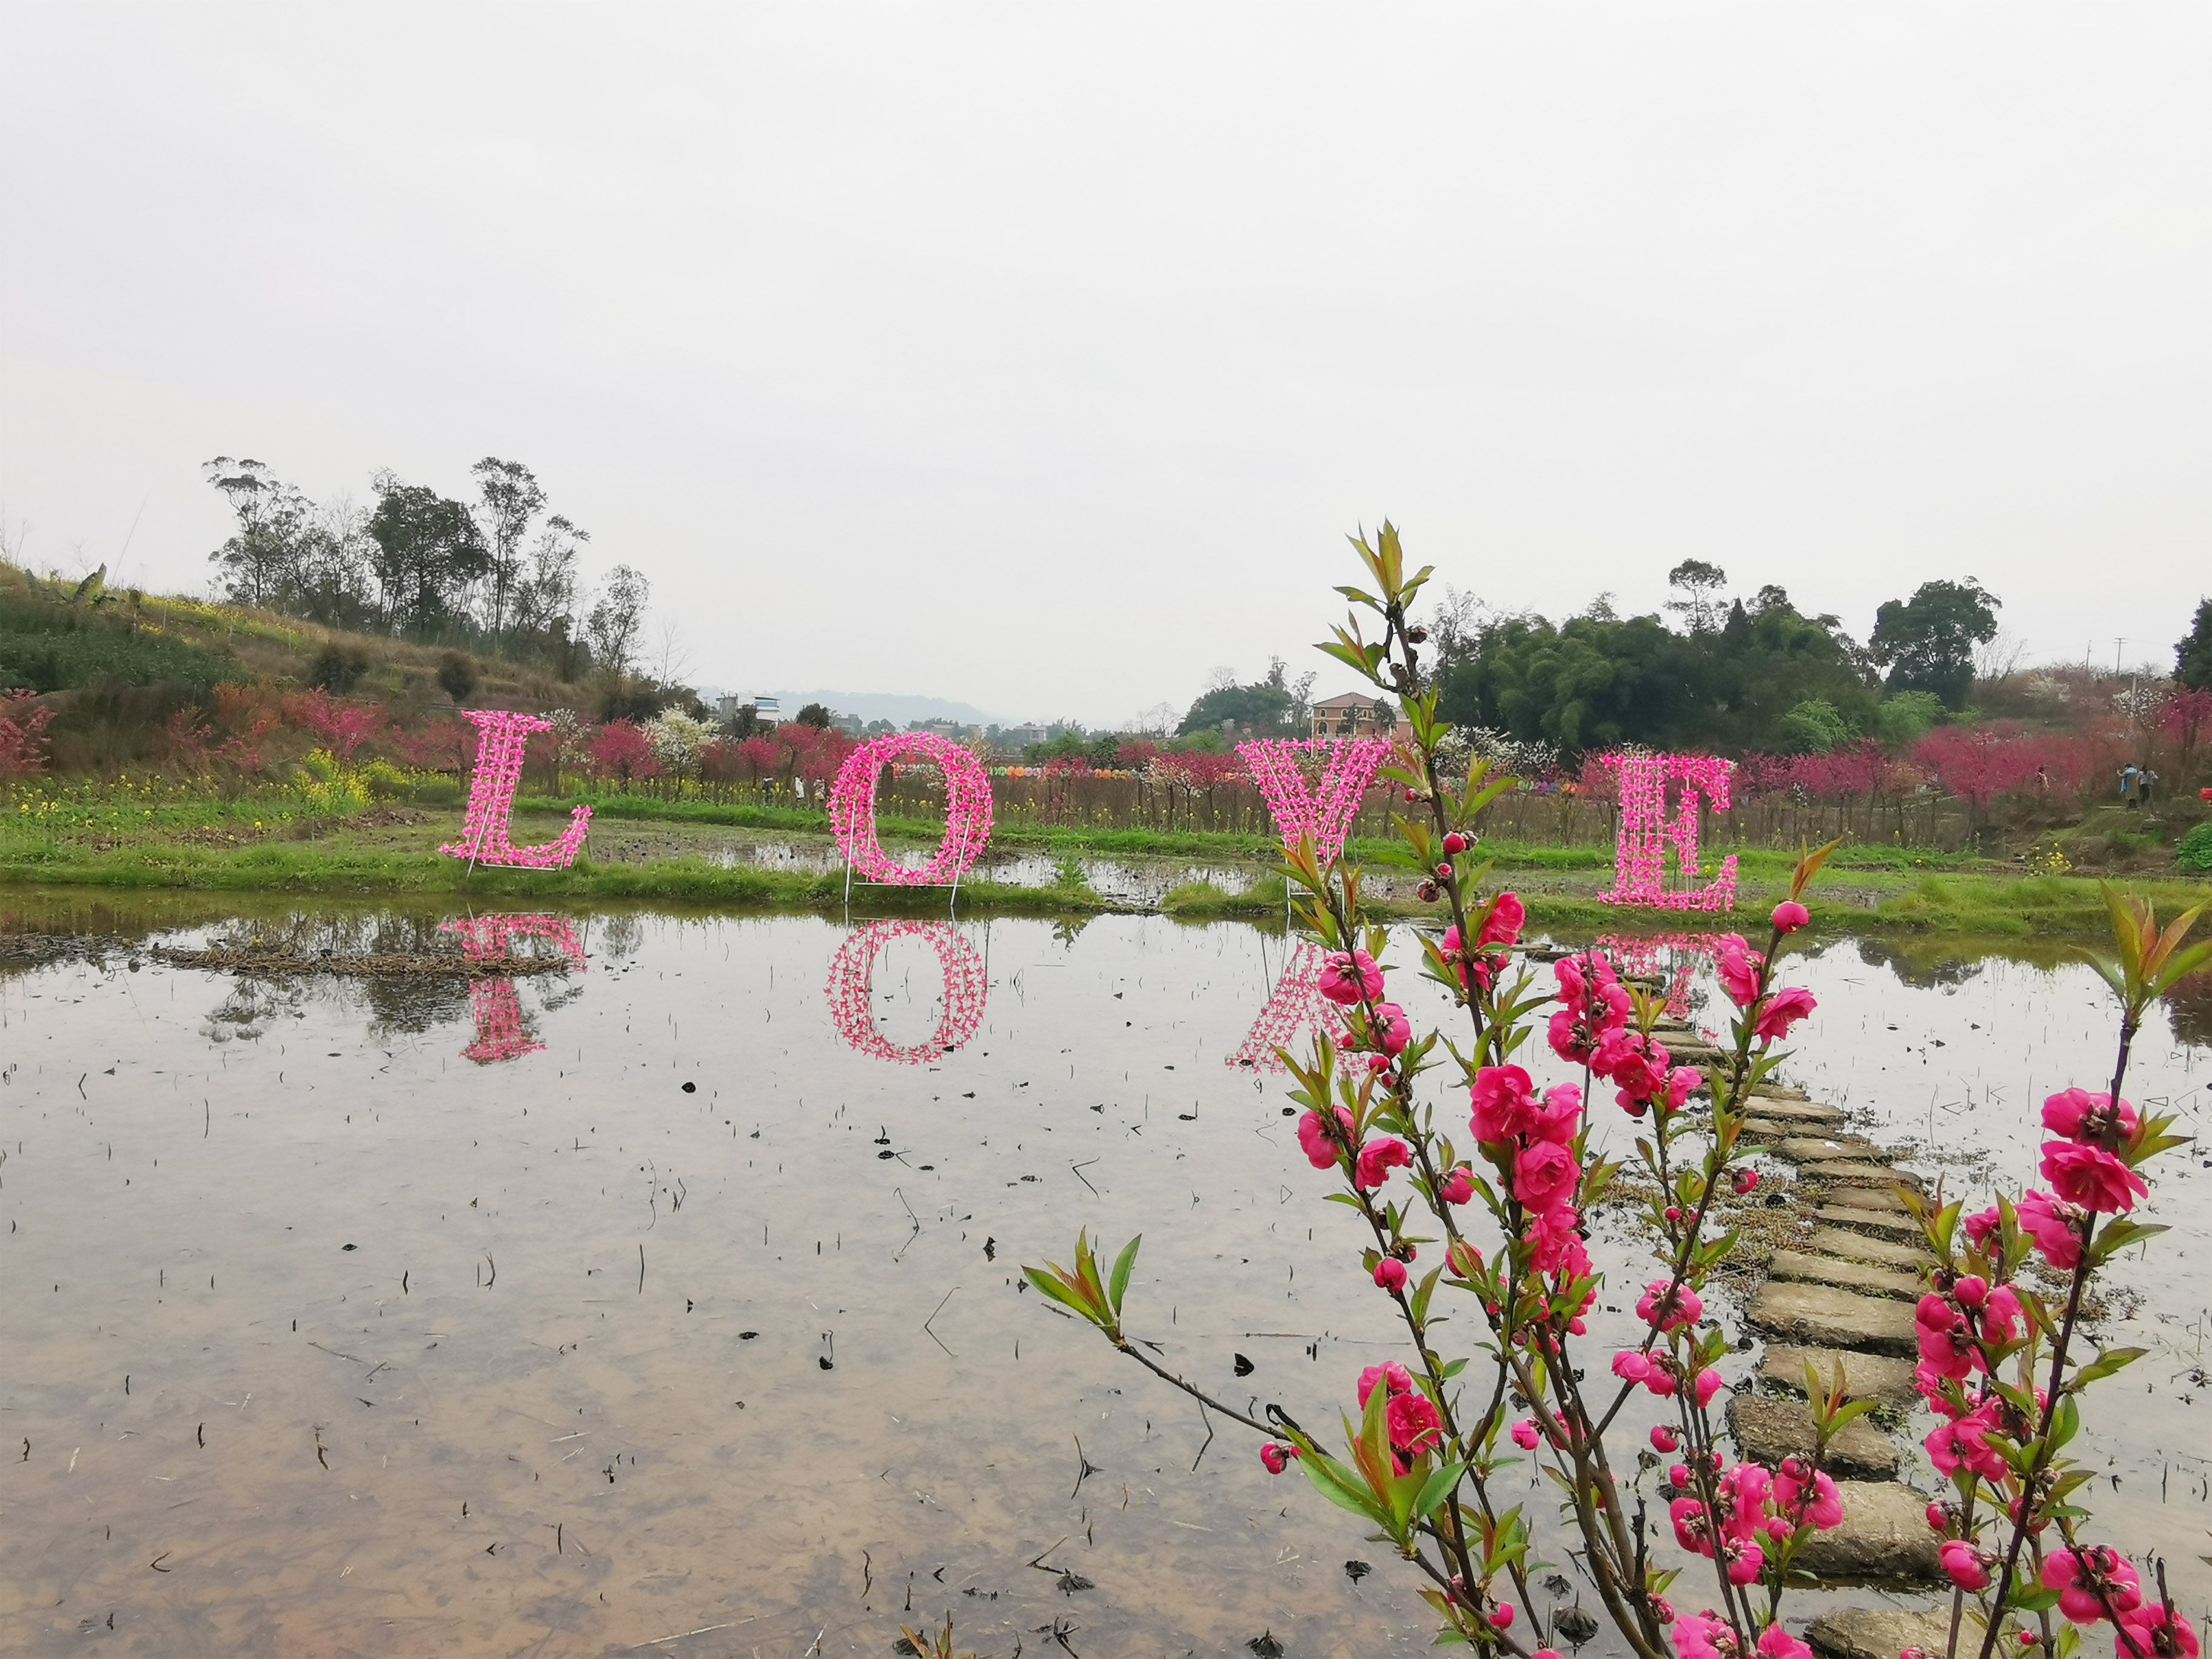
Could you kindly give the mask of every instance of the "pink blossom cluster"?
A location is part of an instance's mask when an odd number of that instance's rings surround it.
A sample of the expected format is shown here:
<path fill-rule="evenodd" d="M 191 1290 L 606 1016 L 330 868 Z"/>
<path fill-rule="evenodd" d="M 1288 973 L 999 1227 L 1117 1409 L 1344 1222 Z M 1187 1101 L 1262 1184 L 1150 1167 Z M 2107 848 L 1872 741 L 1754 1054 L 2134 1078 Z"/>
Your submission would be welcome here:
<path fill-rule="evenodd" d="M 1370 738 L 1346 739 L 1252 739 L 1238 744 L 1236 752 L 1266 801 L 1285 848 L 1295 847 L 1303 837 L 1312 840 L 1317 858 L 1324 866 L 1340 856 L 1347 833 L 1363 799 L 1393 746 L 1388 739 Z M 1308 784 L 1300 763 L 1303 756 L 1317 753 L 1325 758 L 1318 793 Z"/>
<path fill-rule="evenodd" d="M 1620 817 L 1613 887 L 1599 897 L 1605 902 L 1667 909 L 1726 910 L 1733 908 L 1737 863 L 1734 854 L 1723 860 L 1715 881 L 1701 888 L 1669 890 L 1665 886 L 1666 853 L 1671 842 L 1684 879 L 1694 879 L 1698 871 L 1700 797 L 1717 810 L 1728 809 L 1733 762 L 1705 756 L 1616 754 L 1603 756 L 1602 763 L 1618 780 Z M 1667 789 L 1670 781 L 1681 785 L 1671 823 L 1667 814 Z"/>
<path fill-rule="evenodd" d="M 1503 891 L 1496 896 L 1478 927 L 1474 947 L 1464 947 L 1460 928 L 1455 924 L 1446 928 L 1441 945 L 1442 955 L 1452 966 L 1462 988 L 1489 991 L 1518 941 L 1526 920 L 1525 904 L 1515 892 Z"/>
<path fill-rule="evenodd" d="M 518 848 L 508 841 L 512 803 L 520 781 L 528 739 L 533 732 L 552 730 L 550 722 L 534 715 L 504 710 L 465 710 L 462 716 L 477 726 L 480 737 L 461 838 L 440 848 L 442 854 L 489 866 L 540 869 L 564 869 L 574 863 L 588 830 L 592 808 L 581 805 L 573 810 L 570 824 L 557 842 Z"/>
<path fill-rule="evenodd" d="M 1563 1060 L 1588 1066 L 1595 1076 L 1617 1085 L 1616 1101 L 1632 1115 L 1639 1116 L 1652 1105 L 1665 1112 L 1679 1111 L 1702 1079 L 1694 1067 L 1673 1066 L 1671 1053 L 1655 1037 L 1627 1028 L 1633 1001 L 1607 958 L 1594 951 L 1554 963 L 1560 1007 L 1551 1016 L 1547 1032 L 1553 1051 Z"/>
<path fill-rule="evenodd" d="M 988 994 L 988 980 L 981 957 L 949 922 L 892 919 L 875 921 L 853 931 L 833 956 L 826 989 L 834 1025 L 848 1045 L 863 1054 L 899 1064 L 919 1065 L 933 1062 L 965 1044 L 981 1026 Z M 928 944 L 939 958 L 944 987 L 944 1011 L 931 1037 L 922 1043 L 903 1046 L 892 1044 L 876 1026 L 872 1003 L 872 972 L 883 948 L 898 938 L 917 938 Z"/>
<path fill-rule="evenodd" d="M 1796 1024 L 1815 1010 L 1818 1000 L 1805 987 L 1783 987 L 1761 995 L 1760 988 L 1767 961 L 1764 953 L 1753 949 L 1741 935 L 1730 933 L 1719 938 L 1716 953 L 1717 973 L 1724 993 L 1740 1011 L 1755 1012 L 1754 1035 L 1762 1042 L 1782 1041 Z M 1802 906 L 1786 900 L 1774 913 L 1774 925 L 1785 933 L 1805 925 L 1809 919 Z"/>
<path fill-rule="evenodd" d="M 1709 1609 L 1703 1613 L 1682 1615 L 1674 1626 L 1674 1637 L 1678 1659 L 1752 1659 L 1737 1641 L 1733 1628 L 1728 1621 Z M 1812 1659 L 1812 1648 L 1805 1642 L 1791 1635 L 1779 1621 L 1769 1624 L 1753 1645 L 1757 1659 Z"/>
<path fill-rule="evenodd" d="M 1765 1565 L 1766 1550 L 1805 1530 L 1830 1530 L 1842 1524 L 1844 1505 L 1833 1479 L 1795 1456 L 1785 1458 L 1777 1471 L 1747 1461 L 1727 1466 L 1719 1453 L 1707 1449 L 1669 1468 L 1670 1518 L 1678 1543 L 1685 1549 L 1722 1564 L 1731 1583 L 1747 1584 L 1759 1578 Z M 1696 1494 L 1709 1484 L 1713 1496 L 1710 1504 Z"/>
<path fill-rule="evenodd" d="M 988 842 L 994 808 L 988 776 L 973 753 L 955 742 L 926 732 L 906 732 L 879 737 L 854 749 L 837 771 L 829 802 L 833 831 L 849 866 L 865 879 L 890 885 L 945 885 L 954 882 L 971 866 Z M 919 755 L 939 766 L 946 786 L 946 830 L 933 860 L 921 870 L 905 866 L 889 857 L 879 845 L 875 830 L 875 796 L 883 771 L 893 760 Z"/>

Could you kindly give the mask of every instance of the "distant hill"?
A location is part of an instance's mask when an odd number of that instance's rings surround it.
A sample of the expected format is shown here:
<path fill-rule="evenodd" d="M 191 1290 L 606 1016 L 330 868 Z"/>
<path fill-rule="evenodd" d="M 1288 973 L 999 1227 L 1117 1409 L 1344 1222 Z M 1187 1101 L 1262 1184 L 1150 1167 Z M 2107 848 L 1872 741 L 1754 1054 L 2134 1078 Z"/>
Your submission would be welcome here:
<path fill-rule="evenodd" d="M 811 702 L 822 702 L 834 712 L 851 714 L 864 721 L 887 720 L 902 727 L 917 720 L 940 719 L 985 726 L 1013 723 L 1002 715 L 988 713 L 965 702 L 926 696 L 817 690 L 805 691 L 781 690 L 775 693 L 787 714 Z"/>

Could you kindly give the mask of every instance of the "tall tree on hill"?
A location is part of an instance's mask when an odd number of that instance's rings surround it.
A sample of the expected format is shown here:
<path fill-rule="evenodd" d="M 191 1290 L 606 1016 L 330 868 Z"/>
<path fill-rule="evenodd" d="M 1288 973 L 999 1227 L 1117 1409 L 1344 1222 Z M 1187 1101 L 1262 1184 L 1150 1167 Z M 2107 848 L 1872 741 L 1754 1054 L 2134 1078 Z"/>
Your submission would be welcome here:
<path fill-rule="evenodd" d="M 1973 683 L 1973 647 L 1990 641 L 1998 630 L 1995 613 L 2002 602 L 1970 576 L 1962 581 L 1940 580 L 1921 584 L 1909 601 L 1892 600 L 1880 606 L 1868 646 L 1874 662 L 1888 669 L 1887 683 L 1891 690 L 1931 691 L 1950 709 L 1962 708 Z"/>
<path fill-rule="evenodd" d="M 226 498 L 237 517 L 239 530 L 209 557 L 222 568 L 223 595 L 234 603 L 261 608 L 280 608 L 291 593 L 296 577 L 301 542 L 313 507 L 298 488 L 276 479 L 264 462 L 220 456 L 203 465 L 210 483 Z"/>
<path fill-rule="evenodd" d="M 2201 601 L 2195 613 L 2192 630 L 2176 647 L 2176 678 L 2185 689 L 2212 691 L 2212 598 Z"/>
<path fill-rule="evenodd" d="M 525 546 L 532 522 L 546 505 L 547 495 L 530 470 L 520 464 L 486 456 L 471 470 L 479 489 L 478 516 L 485 557 L 488 585 L 486 624 L 495 639 L 502 635 L 508 625 L 517 590 L 525 579 Z"/>
<path fill-rule="evenodd" d="M 641 634 L 651 586 L 644 576 L 626 564 L 617 564 L 611 572 L 599 597 L 585 621 L 586 632 L 595 661 L 618 678 L 629 670 Z"/>
<path fill-rule="evenodd" d="M 1727 581 L 1725 572 L 1719 567 L 1692 557 L 1683 561 L 1668 572 L 1668 584 L 1684 597 L 1667 601 L 1665 608 L 1682 615 L 1692 633 L 1713 632 L 1722 626 L 1729 611 L 1723 597 Z"/>
<path fill-rule="evenodd" d="M 465 594 L 487 573 L 488 557 L 481 533 L 469 508 L 464 503 L 441 496 L 427 486 L 406 484 L 387 469 L 374 476 L 378 501 L 368 523 L 368 533 L 378 547 L 374 564 L 389 624 L 399 631 L 426 636 L 443 633 L 461 618 Z"/>

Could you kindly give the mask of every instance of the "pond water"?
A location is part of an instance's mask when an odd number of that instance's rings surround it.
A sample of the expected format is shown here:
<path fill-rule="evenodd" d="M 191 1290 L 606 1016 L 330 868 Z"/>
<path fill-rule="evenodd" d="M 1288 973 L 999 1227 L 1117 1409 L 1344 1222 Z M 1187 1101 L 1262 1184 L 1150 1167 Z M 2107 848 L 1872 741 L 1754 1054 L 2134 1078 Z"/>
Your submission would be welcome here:
<path fill-rule="evenodd" d="M 405 910 L 263 910 L 249 922 L 169 902 L 75 920 L 116 931 L 117 948 L 0 977 L 0 1310 L 8 1340 L 0 1368 L 0 1650 L 180 1655 L 888 1655 L 901 1621 L 956 1617 L 963 1644 L 984 1653 L 1237 1654 L 1267 1633 L 1292 1655 L 1423 1653 L 1433 1631 L 1404 1573 L 1295 1477 L 1271 1480 L 1233 1425 L 1212 1439 L 1195 1407 L 1038 1303 L 1015 1264 L 1066 1255 L 1079 1226 L 1113 1242 L 1145 1233 L 1128 1319 L 1181 1371 L 1236 1402 L 1271 1400 L 1318 1424 L 1397 1343 L 1284 1118 L 1281 1079 L 1239 1062 L 1240 1046 L 1297 1023 L 1294 944 L 1242 923 L 1188 927 L 1156 916 L 884 924 L 611 913 L 548 919 L 509 948 L 574 953 L 580 972 L 483 981 L 264 981 L 163 965 L 143 945 L 262 934 L 309 951 L 434 948 L 450 915 Z M 2027 1174 L 2041 1093 L 2109 1071 L 2110 1022 L 2086 969 L 2003 960 L 1913 959 L 1849 940 L 1802 959 L 1821 1004 L 1791 1071 L 1957 1184 Z M 2174 1154 L 2153 1206 L 2175 1232 L 2153 1243 L 2100 1334 L 2154 1346 L 2092 1416 L 2118 1541 L 2166 1548 L 2191 1611 L 2212 1587 L 2212 1439 L 2201 1428 L 2209 1161 Z M 2199 1119 L 2211 1108 L 2212 1051 L 2159 1018 L 2140 1044 L 2130 1096 Z M 1619 1273 L 1641 1272 L 1623 1236 L 1607 1229 L 1600 1249 Z M 1695 970 L 1681 987 L 1693 1013 L 1712 993 Z"/>

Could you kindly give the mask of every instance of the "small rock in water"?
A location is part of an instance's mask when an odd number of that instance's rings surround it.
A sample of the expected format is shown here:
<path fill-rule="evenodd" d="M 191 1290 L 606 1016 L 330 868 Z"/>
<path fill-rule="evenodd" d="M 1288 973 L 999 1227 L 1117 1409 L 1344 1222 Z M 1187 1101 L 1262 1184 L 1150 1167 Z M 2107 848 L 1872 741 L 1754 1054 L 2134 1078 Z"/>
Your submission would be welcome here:
<path fill-rule="evenodd" d="M 1344 1570 L 1347 1577 L 1356 1583 L 1373 1571 L 1370 1564 L 1357 1559 L 1346 1560 L 1344 1565 Z"/>
<path fill-rule="evenodd" d="M 1247 1357 L 1239 1352 L 1233 1356 L 1233 1368 L 1235 1375 L 1241 1377 L 1252 1374 L 1255 1368 L 1254 1363 Z"/>
<path fill-rule="evenodd" d="M 681 1086 L 684 1092 L 693 1093 L 696 1091 L 696 1082 L 686 1080 Z"/>
<path fill-rule="evenodd" d="M 1280 1659 L 1285 1650 L 1280 1642 L 1273 1638 L 1271 1631 L 1249 1641 L 1247 1647 L 1260 1659 Z"/>

